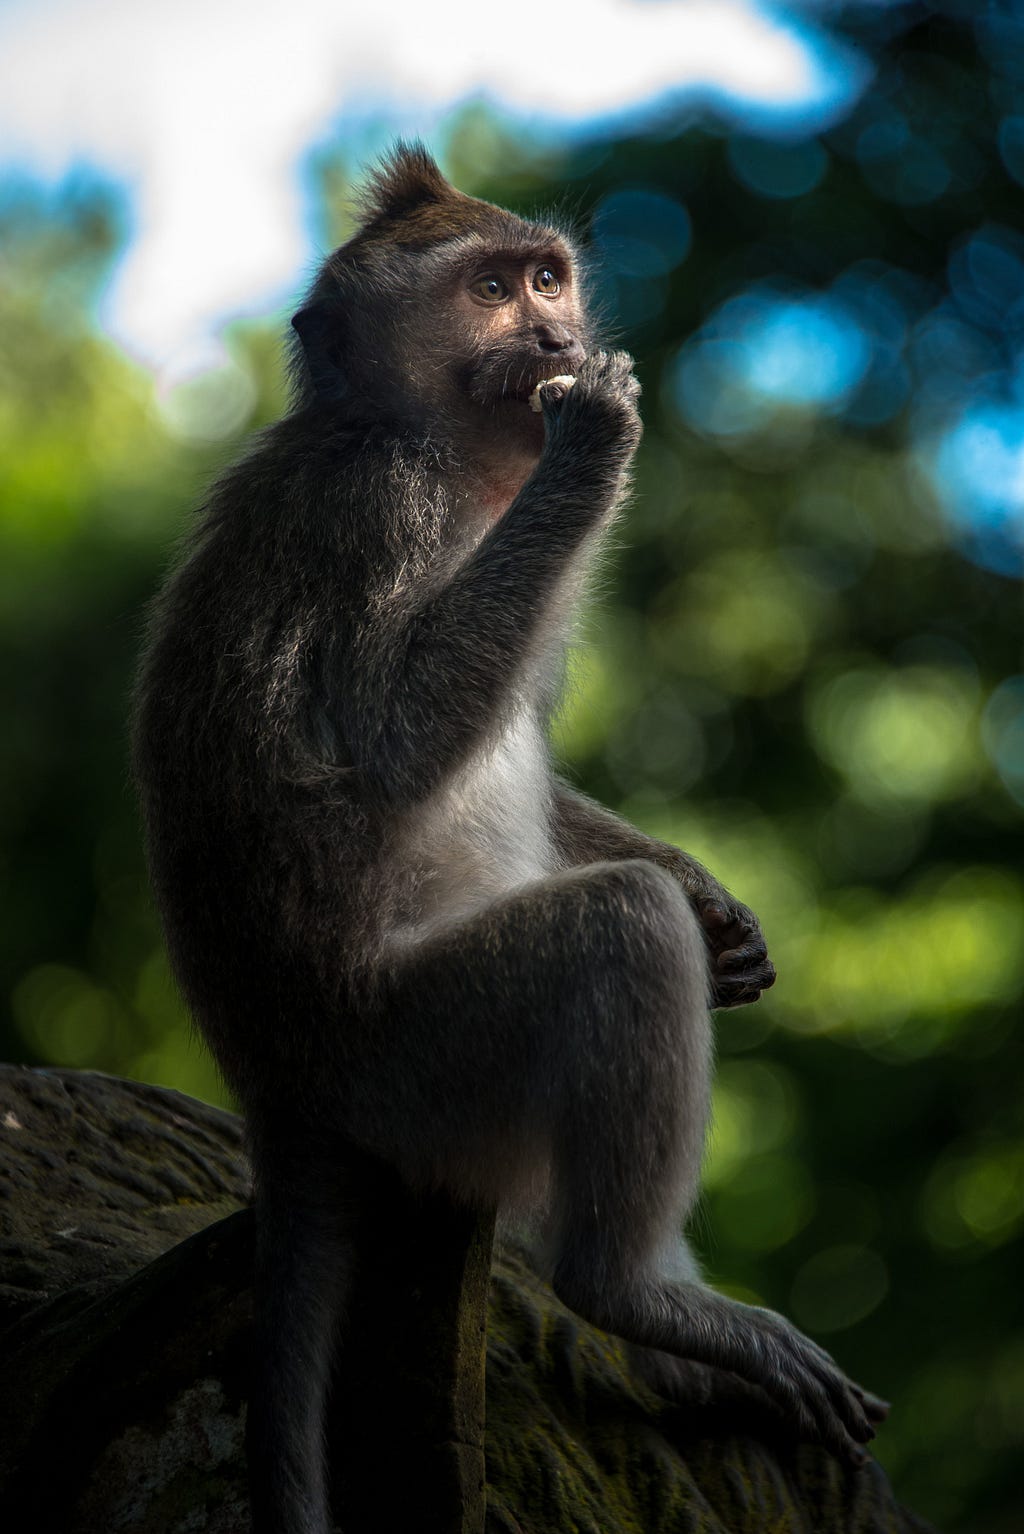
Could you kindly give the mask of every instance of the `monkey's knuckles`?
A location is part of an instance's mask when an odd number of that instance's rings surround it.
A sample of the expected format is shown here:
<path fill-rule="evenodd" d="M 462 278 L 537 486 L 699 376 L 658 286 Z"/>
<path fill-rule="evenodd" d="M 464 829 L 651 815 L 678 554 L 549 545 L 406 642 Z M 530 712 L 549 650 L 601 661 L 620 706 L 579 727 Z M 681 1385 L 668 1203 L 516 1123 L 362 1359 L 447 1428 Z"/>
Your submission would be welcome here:
<path fill-rule="evenodd" d="M 755 916 L 745 907 L 727 907 L 717 900 L 703 902 L 698 911 L 708 948 L 711 968 L 713 1006 L 733 1007 L 751 1004 L 775 983 L 776 971 L 768 956 L 766 943 Z"/>
<path fill-rule="evenodd" d="M 744 944 L 759 942 L 765 944 L 758 919 L 749 908 L 729 900 L 724 900 L 717 895 L 705 896 L 695 899 L 696 911 L 702 927 L 709 941 L 714 937 L 716 950 L 736 949 Z"/>
<path fill-rule="evenodd" d="M 715 944 L 713 948 L 716 966 L 719 971 L 734 972 L 769 965 L 766 943 L 760 933 L 755 938 L 751 938 L 736 944 L 727 946 Z"/>
<path fill-rule="evenodd" d="M 638 397 L 640 390 L 640 386 L 634 375 L 634 360 L 631 355 L 623 350 L 597 350 L 586 357 L 580 365 L 577 376 L 579 381 L 590 384 L 605 378 L 622 389 L 628 379 L 634 386 Z"/>
<path fill-rule="evenodd" d="M 633 359 L 627 352 L 598 352 L 586 358 L 580 367 L 575 388 L 571 392 L 570 399 L 574 411 L 608 417 L 608 424 L 620 434 L 639 441 L 643 429 L 638 409 L 641 386 L 633 371 Z"/>

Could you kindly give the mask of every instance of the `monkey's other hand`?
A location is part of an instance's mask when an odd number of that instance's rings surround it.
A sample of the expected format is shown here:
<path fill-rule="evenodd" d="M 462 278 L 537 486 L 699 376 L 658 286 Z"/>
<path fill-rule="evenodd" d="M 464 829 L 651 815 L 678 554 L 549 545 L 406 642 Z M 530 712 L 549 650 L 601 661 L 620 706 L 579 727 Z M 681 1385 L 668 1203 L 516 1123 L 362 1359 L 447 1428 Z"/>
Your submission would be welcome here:
<path fill-rule="evenodd" d="M 609 451 L 627 460 L 641 440 L 642 428 L 638 407 L 641 387 L 633 372 L 633 359 L 624 351 L 597 351 L 588 356 L 580 366 L 572 388 L 539 385 L 539 396 L 549 442 L 579 442 L 589 450 Z"/>
<path fill-rule="evenodd" d="M 776 971 L 768 956 L 766 944 L 758 919 L 750 909 L 732 899 L 724 889 L 714 895 L 699 897 L 694 904 L 709 951 L 709 969 L 711 984 L 711 1005 L 715 1008 L 736 1007 L 752 1003 L 776 981 Z"/>

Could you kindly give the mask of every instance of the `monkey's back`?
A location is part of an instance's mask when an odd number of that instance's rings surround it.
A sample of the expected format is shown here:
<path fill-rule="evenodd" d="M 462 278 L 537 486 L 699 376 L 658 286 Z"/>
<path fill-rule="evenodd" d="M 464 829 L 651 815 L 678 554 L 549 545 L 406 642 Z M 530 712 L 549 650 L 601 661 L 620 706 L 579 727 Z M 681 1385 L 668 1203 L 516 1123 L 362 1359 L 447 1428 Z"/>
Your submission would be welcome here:
<path fill-rule="evenodd" d="M 214 488 L 182 560 L 154 604 L 136 692 L 132 753 L 145 819 L 149 866 L 175 973 L 198 1022 L 236 1089 L 250 1050 L 273 1050 L 276 1029 L 288 1027 L 290 1057 L 296 1046 L 292 1019 L 298 1009 L 312 1020 L 342 1004 L 346 980 L 376 943 L 382 908 L 379 869 L 386 839 L 384 819 L 364 793 L 325 703 L 328 669 L 349 666 L 369 576 L 373 507 L 351 505 L 346 486 L 358 477 L 372 483 L 372 472 L 354 473 L 360 449 L 345 432 L 314 432 L 297 417 L 277 424 Z M 365 893 L 376 878 L 379 894 L 372 902 Z"/>

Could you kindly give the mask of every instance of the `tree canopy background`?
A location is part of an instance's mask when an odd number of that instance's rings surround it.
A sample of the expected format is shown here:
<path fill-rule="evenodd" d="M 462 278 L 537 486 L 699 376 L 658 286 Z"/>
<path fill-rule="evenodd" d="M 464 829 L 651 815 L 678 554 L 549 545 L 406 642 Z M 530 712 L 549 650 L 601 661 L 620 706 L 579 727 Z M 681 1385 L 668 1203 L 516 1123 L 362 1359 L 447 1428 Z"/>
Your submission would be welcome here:
<path fill-rule="evenodd" d="M 435 149 L 462 188 L 525 211 L 559 205 L 588 229 L 595 287 L 616 335 L 638 358 L 646 425 L 635 494 L 574 670 L 558 748 L 578 782 L 649 830 L 696 852 L 763 918 L 779 984 L 756 1008 L 719 1014 L 715 1128 L 697 1242 L 716 1283 L 784 1310 L 896 1407 L 877 1448 L 904 1498 L 947 1529 L 992 1534 L 1021 1527 L 1024 1447 L 1024 1049 L 1019 1028 L 1024 977 L 1024 679 L 1020 577 L 1024 570 L 1024 27 L 1015 6 L 946 2 L 836 7 L 829 16 L 874 65 L 862 97 L 827 131 L 778 134 L 685 105 L 567 140 L 532 134 L 480 104 L 462 108 Z M 231 365 L 164 393 L 101 333 L 96 308 L 125 238 L 127 211 L 119 190 L 85 168 L 54 186 L 8 178 L 0 195 L 0 646 L 6 744 L 0 776 L 3 1056 L 104 1069 L 224 1100 L 175 994 L 146 886 L 126 758 L 126 708 L 144 608 L 203 484 L 284 401 L 280 315 L 230 330 Z M 312 159 L 326 248 L 350 231 L 345 194 L 358 173 L 359 146 L 344 137 Z"/>

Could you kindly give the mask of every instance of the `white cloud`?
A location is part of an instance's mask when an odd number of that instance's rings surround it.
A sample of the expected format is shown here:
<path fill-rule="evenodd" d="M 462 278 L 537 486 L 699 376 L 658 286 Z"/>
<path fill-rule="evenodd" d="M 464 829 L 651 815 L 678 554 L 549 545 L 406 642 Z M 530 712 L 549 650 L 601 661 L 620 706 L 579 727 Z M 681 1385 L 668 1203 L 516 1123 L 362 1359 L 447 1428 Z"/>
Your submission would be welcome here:
<path fill-rule="evenodd" d="M 772 109 L 823 102 L 836 87 L 807 41 L 745 0 L 561 0 L 557 6 L 513 11 L 453 0 L 416 5 L 407 0 L 291 0 L 287 7 L 228 0 L 26 0 L 0 10 L 0 156 L 56 177 L 73 161 L 89 160 L 131 184 L 136 230 L 107 309 L 110 328 L 124 344 L 158 362 L 226 314 L 261 306 L 296 284 L 309 262 L 297 171 L 304 154 L 342 112 L 391 112 L 396 130 L 430 132 L 447 106 L 484 90 L 511 110 L 569 121 L 622 111 L 670 90 L 702 88 Z"/>

